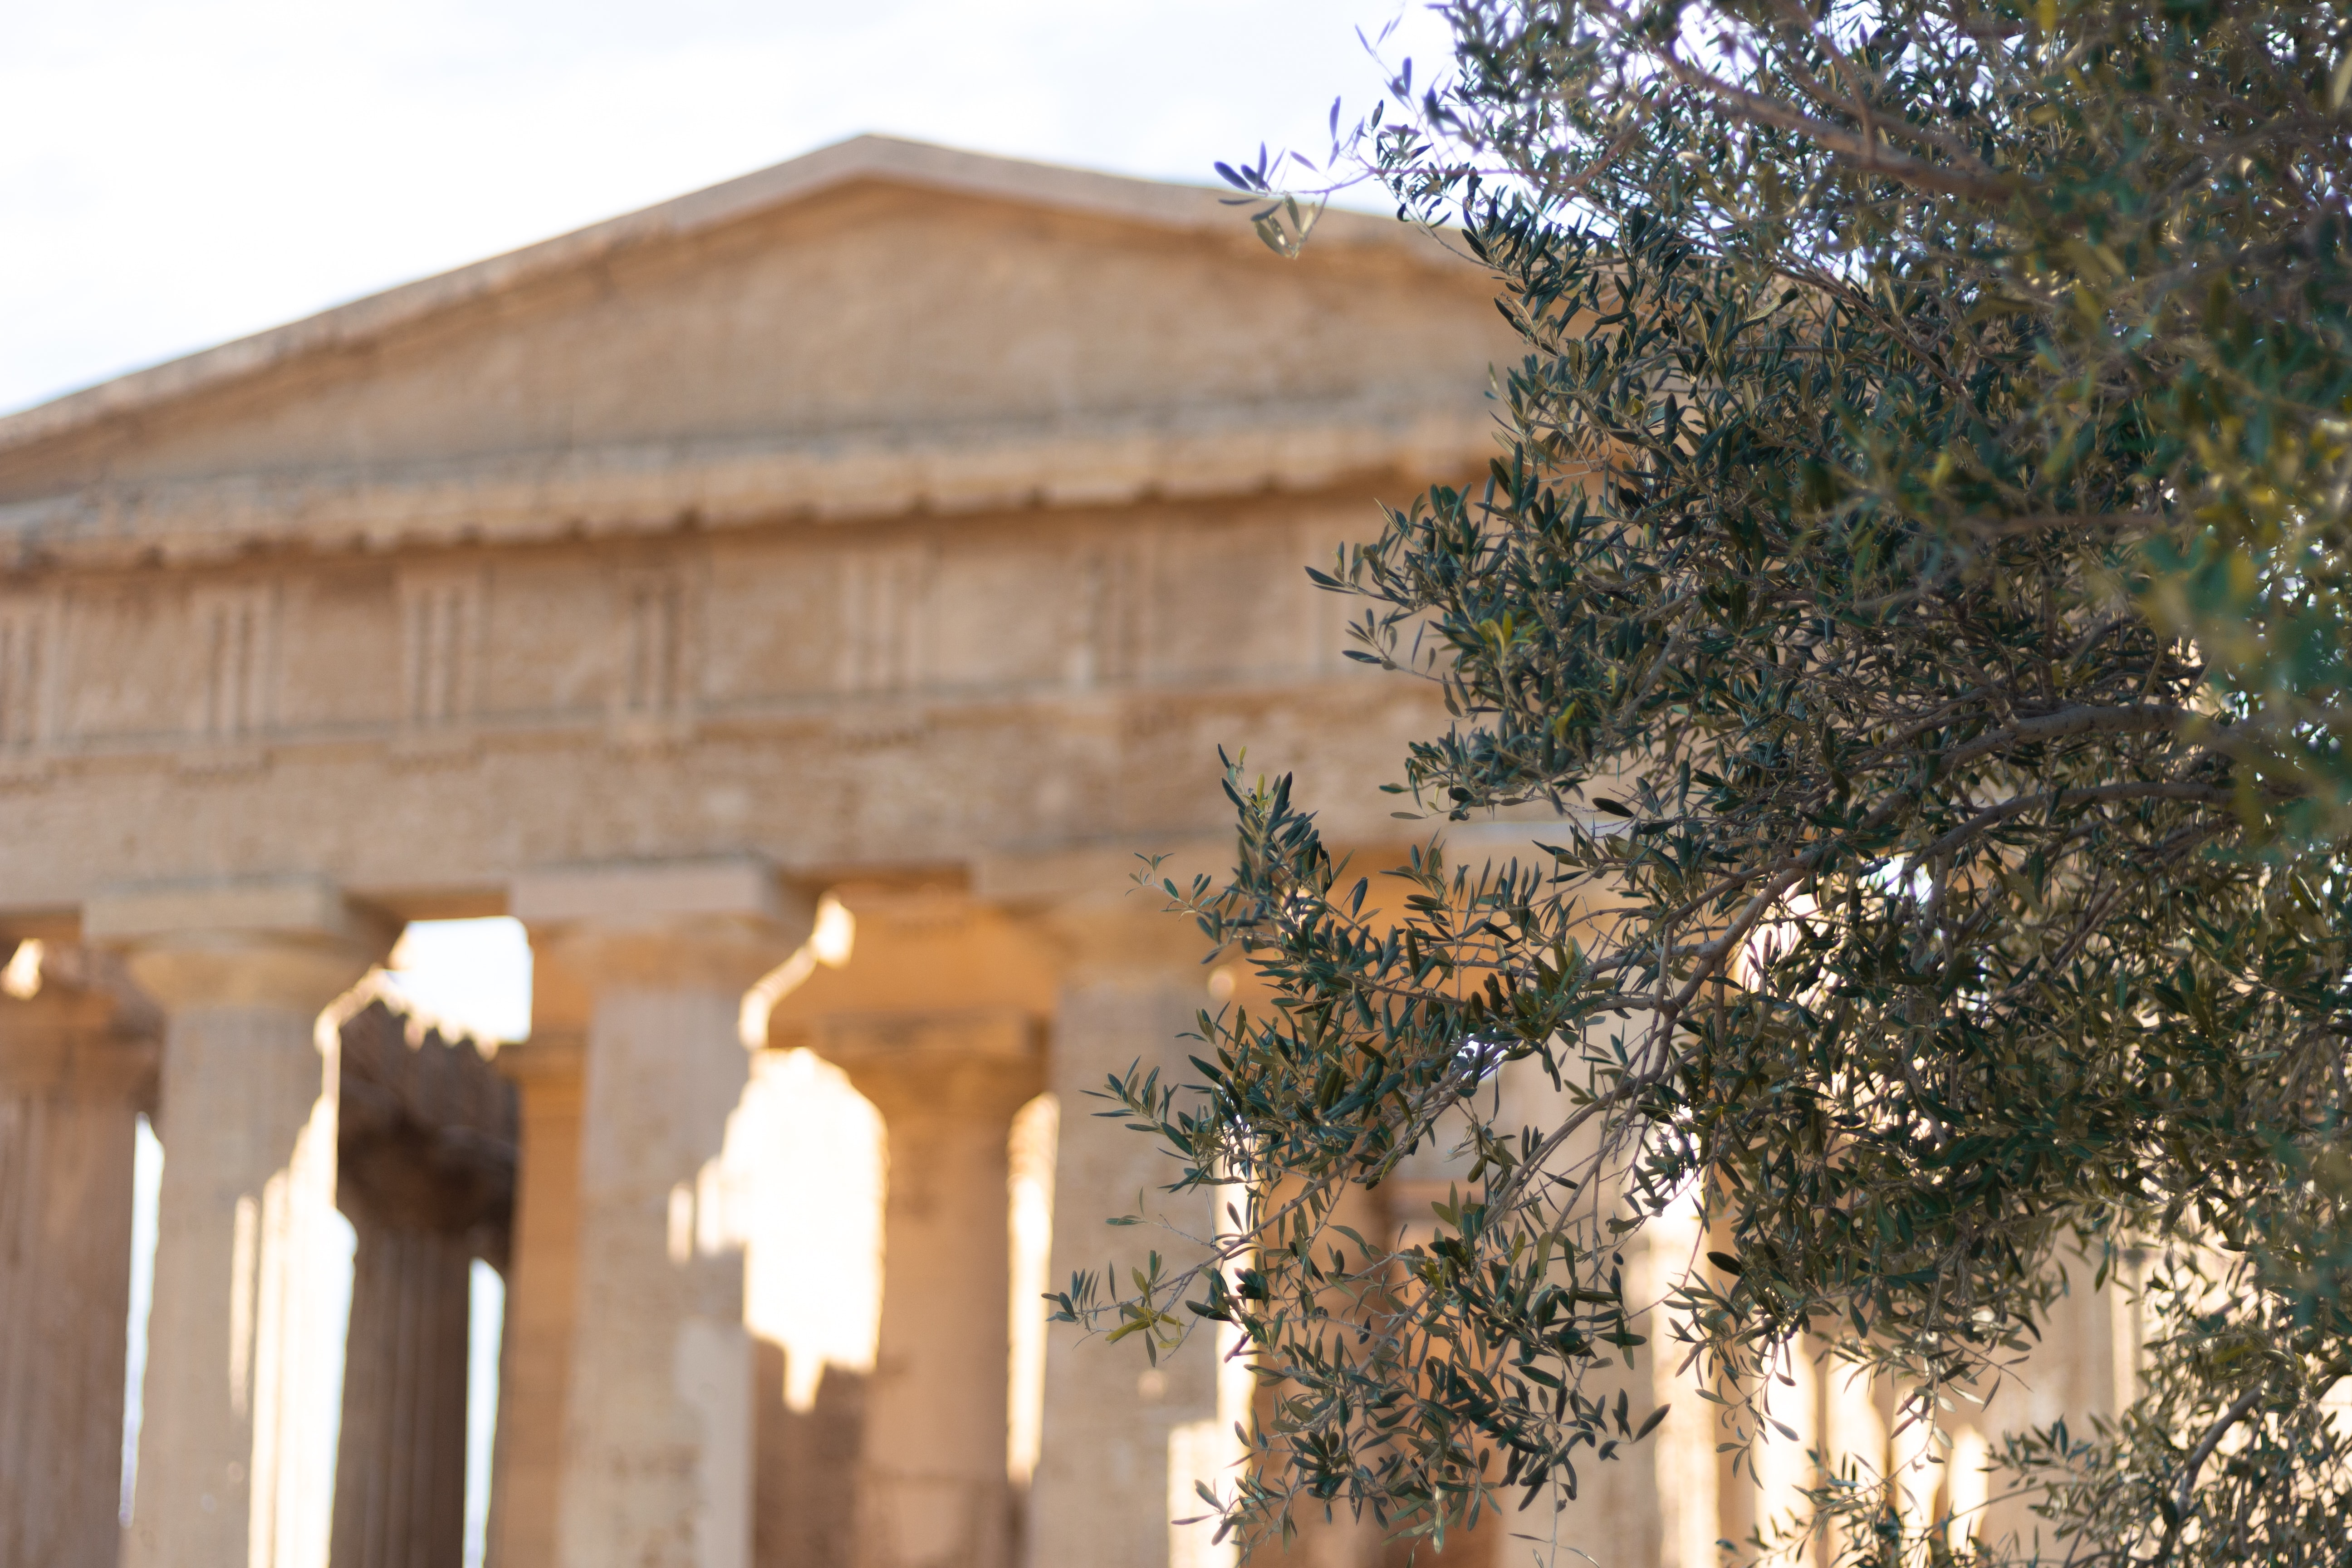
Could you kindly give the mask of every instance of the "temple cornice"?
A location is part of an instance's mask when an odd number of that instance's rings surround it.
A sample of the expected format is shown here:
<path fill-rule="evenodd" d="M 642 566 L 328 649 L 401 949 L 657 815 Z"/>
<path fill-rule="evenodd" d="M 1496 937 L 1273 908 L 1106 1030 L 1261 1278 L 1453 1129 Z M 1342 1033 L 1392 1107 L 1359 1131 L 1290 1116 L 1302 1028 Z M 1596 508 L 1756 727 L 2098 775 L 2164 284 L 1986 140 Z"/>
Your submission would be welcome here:
<path fill-rule="evenodd" d="M 845 522 L 916 514 L 945 515 L 1322 491 L 1349 476 L 1391 474 L 1412 479 L 1476 469 L 1492 447 L 1492 423 L 1483 413 L 1369 401 L 1322 405 L 1230 405 L 1159 416 L 1075 421 L 593 445 L 383 467 L 285 468 L 202 478 L 127 480 L 108 476 L 56 494 L 0 505 L 0 533 L 17 569 L 55 559 L 89 565 L 236 559 L 258 543 L 331 552 L 670 531 L 683 523 L 719 529 L 792 521 Z"/>

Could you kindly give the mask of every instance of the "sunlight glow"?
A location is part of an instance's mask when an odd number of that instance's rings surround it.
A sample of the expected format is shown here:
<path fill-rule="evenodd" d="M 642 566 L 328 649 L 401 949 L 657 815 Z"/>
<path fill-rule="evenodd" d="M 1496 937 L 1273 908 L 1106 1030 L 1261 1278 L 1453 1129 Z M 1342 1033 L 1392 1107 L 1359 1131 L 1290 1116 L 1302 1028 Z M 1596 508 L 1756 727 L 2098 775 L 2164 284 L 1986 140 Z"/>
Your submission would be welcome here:
<path fill-rule="evenodd" d="M 797 1414 L 812 1410 L 826 1366 L 866 1373 L 873 1368 L 880 1317 L 885 1145 L 881 1118 L 840 1070 L 804 1049 L 754 1054 L 750 1082 L 730 1120 L 723 1159 L 730 1226 L 745 1244 L 745 1319 L 751 1334 L 782 1346 L 785 1353 L 785 1402 Z"/>
<path fill-rule="evenodd" d="M 855 948 L 856 926 L 855 915 L 830 892 L 820 899 L 811 935 L 789 958 L 755 982 L 742 997 L 739 1014 L 739 1037 L 746 1049 L 756 1052 L 765 1047 L 772 1013 L 776 1004 L 802 984 L 821 966 L 838 970 L 849 963 Z"/>
<path fill-rule="evenodd" d="M 5 966 L 0 968 L 0 993 L 18 1000 L 28 1000 L 38 994 L 41 985 L 41 964 L 46 946 L 39 939 L 27 939 L 19 943 Z"/>
<path fill-rule="evenodd" d="M 485 1559 L 491 1489 L 505 1300 L 504 1280 L 489 1264 L 478 1258 L 470 1264 L 466 1469 L 464 1516 L 464 1568 L 482 1568 Z"/>
<path fill-rule="evenodd" d="M 1048 1092 L 1024 1105 L 1013 1120 L 1010 1142 L 1011 1349 L 1009 1374 L 1008 1475 L 1016 1487 L 1025 1488 L 1032 1479 L 1041 1449 L 1047 1313 L 1044 1294 L 1049 1287 L 1054 1175 L 1059 1121 L 1058 1099 Z"/>
<path fill-rule="evenodd" d="M 1973 1430 L 1964 1430 L 1956 1436 L 1947 1466 L 1949 1504 L 1947 1529 L 1947 1544 L 1955 1554 L 1965 1553 L 1969 1538 L 1979 1531 L 1982 1511 L 1989 1500 L 1990 1452 L 1986 1437 Z"/>
<path fill-rule="evenodd" d="M 1820 1371 L 1811 1358 L 1815 1346 L 1804 1342 L 1781 1349 L 1779 1371 L 1765 1391 L 1766 1414 L 1776 1426 L 1788 1431 L 1768 1428 L 1752 1450 L 1752 1463 L 1759 1489 L 1758 1502 L 1759 1524 L 1768 1538 L 1810 1514 L 1803 1491 L 1815 1484 L 1819 1475 L 1811 1450 L 1818 1445 Z M 1774 1554 L 1768 1562 L 1790 1563 L 1793 1554 Z"/>
<path fill-rule="evenodd" d="M 253 1244 L 249 1256 L 241 1248 L 236 1287 L 250 1304 L 241 1334 L 232 1341 L 229 1358 L 248 1369 L 249 1385 L 231 1389 L 247 1399 L 252 1419 L 247 1540 L 267 1547 L 266 1561 L 291 1568 L 327 1568 L 356 1239 L 354 1229 L 334 1205 L 335 1102 L 320 1095 L 286 1166 L 268 1178 L 251 1211 Z M 243 1242 L 247 1199 L 238 1200 L 239 1242 Z M 322 1015 L 321 1034 L 332 1026 Z"/>
<path fill-rule="evenodd" d="M 119 1522 L 127 1530 L 131 1521 L 135 1494 L 139 1442 L 143 1415 L 143 1391 L 158 1229 L 160 1190 L 164 1153 L 147 1114 L 137 1116 L 135 1131 L 130 1293 L 126 1348 L 124 1415 Z"/>

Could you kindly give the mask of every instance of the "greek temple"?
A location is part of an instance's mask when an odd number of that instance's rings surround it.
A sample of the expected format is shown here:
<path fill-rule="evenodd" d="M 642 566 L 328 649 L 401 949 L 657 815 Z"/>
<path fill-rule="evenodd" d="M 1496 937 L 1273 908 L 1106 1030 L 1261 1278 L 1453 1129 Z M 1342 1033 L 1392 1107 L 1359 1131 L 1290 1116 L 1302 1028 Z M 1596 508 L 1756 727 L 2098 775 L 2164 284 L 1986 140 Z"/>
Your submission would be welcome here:
<path fill-rule="evenodd" d="M 1233 1557 L 1193 1516 L 1252 1395 L 1204 1339 L 1157 1365 L 1046 1322 L 1039 1295 L 1077 1268 L 1129 1268 L 1168 1233 L 1104 1224 L 1138 1205 L 1183 1233 L 1215 1221 L 1088 1092 L 1137 1060 L 1182 1076 L 1192 1016 L 1238 983 L 1130 877 L 1147 853 L 1181 875 L 1222 868 L 1232 847 L 1217 748 L 1297 778 L 1332 837 L 1372 863 L 1411 842 L 1378 787 L 1446 717 L 1431 687 L 1345 659 L 1347 604 L 1303 574 L 1431 482 L 1475 480 L 1494 448 L 1488 368 L 1519 355 L 1481 267 L 1386 217 L 1330 212 L 1300 260 L 1275 257 L 1216 194 L 868 138 L 0 417 L 0 1568 L 457 1568 L 463 1554 L 472 1271 L 504 1279 L 486 1559 L 496 1568 L 1210 1568 Z M 1561 1524 L 1602 1568 L 1710 1568 L 1771 1500 L 1724 1468 L 1700 1403 L 1685 1399 L 1650 1447 L 1598 1479 Z M 528 1038 L 483 1041 L 415 1011 L 374 976 L 407 924 L 488 916 L 520 921 L 532 959 Z M 2131 1376 L 2129 1327 L 2109 1297 L 2085 1292 L 2034 1395 L 2052 1413 L 2109 1410 Z M 131 1497 L 122 1456 L 139 1118 L 163 1147 Z M 1822 1375 L 1806 1396 L 1811 1441 L 1886 1446 L 1885 1401 Z M 1342 1518 L 1306 1531 L 1294 1555 L 1335 1568 L 1402 1564 L 1404 1548 Z M 1551 1560 L 1506 1521 L 1448 1543 L 1449 1566 Z M 1389 1227 L 1424 1222 L 1443 1163 L 1384 1188 Z M 1462 847 L 1524 847 L 1527 828 L 1478 824 Z"/>

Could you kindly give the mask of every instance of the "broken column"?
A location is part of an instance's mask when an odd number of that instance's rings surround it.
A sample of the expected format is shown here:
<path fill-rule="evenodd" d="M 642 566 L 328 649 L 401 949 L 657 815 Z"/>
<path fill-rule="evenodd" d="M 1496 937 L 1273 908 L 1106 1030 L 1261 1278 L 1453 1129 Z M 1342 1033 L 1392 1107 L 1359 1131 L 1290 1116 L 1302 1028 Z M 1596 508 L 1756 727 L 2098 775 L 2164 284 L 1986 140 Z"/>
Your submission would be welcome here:
<path fill-rule="evenodd" d="M 810 901 L 786 892 L 765 865 L 736 861 L 575 867 L 519 878 L 509 905 L 532 932 L 536 986 L 569 995 L 587 1024 L 580 1165 L 577 1298 L 558 1512 L 557 1559 L 566 1568 L 746 1567 L 750 1551 L 752 1451 L 751 1345 L 742 1323 L 741 1256 L 723 1214 L 719 1164 L 726 1123 L 749 1076 L 740 1019 L 743 992 L 806 938 L 813 923 Z"/>
<path fill-rule="evenodd" d="M 30 942 L 14 951 L 0 994 L 0 1568 L 112 1568 L 118 1552 L 123 1379 L 130 1268 L 135 1116 L 152 1102 L 158 1018 L 102 954 Z"/>
<path fill-rule="evenodd" d="M 135 1513 L 124 1552 L 130 1568 L 267 1568 L 315 1561 L 326 1548 L 334 1410 L 318 1396 L 337 1347 L 324 1287 L 339 1260 L 333 1203 L 335 1167 L 334 1037 L 315 1031 L 319 1013 L 386 952 L 397 930 L 320 879 L 296 878 L 130 889 L 93 899 L 83 913 L 88 940 L 122 951 L 134 980 L 166 1013 L 159 1133 L 165 1149 Z"/>

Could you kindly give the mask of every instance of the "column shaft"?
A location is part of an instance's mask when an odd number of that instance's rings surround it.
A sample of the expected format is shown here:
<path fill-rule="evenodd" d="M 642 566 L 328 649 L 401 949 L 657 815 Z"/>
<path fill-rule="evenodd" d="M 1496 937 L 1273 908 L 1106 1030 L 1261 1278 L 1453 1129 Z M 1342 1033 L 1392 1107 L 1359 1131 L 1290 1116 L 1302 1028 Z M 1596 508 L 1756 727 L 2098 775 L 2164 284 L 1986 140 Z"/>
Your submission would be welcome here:
<path fill-rule="evenodd" d="M 1057 1324 L 1048 1343 L 1041 1452 L 1029 1507 L 1030 1559 L 1042 1568 L 1108 1563 L 1147 1568 L 1171 1562 L 1171 1459 L 1213 1449 L 1217 1415 L 1213 1340 L 1206 1331 L 1153 1372 L 1130 1345 L 1107 1346 Z M 1185 1079 L 1181 1033 L 1191 1026 L 1202 995 L 1198 972 L 1169 963 L 1129 970 L 1097 968 L 1081 973 L 1063 992 L 1049 1052 L 1049 1079 L 1064 1108 L 1055 1173 L 1052 1280 L 1062 1289 L 1075 1269 L 1114 1269 L 1113 1291 L 1129 1289 L 1126 1272 L 1155 1249 L 1182 1267 L 1170 1235 L 1151 1226 L 1111 1228 L 1104 1221 L 1129 1209 L 1140 1191 L 1154 1215 L 1163 1212 L 1192 1235 L 1206 1235 L 1213 1219 L 1205 1196 L 1172 1203 L 1159 1192 L 1175 1170 L 1149 1137 L 1092 1114 L 1087 1093 L 1139 1059 Z"/>
<path fill-rule="evenodd" d="M 397 928 L 313 878 L 121 890 L 91 900 L 82 913 L 89 940 L 122 951 L 131 977 L 166 1013 L 159 1134 L 165 1149 L 136 1495 L 125 1553 L 126 1568 L 308 1568 L 325 1555 L 331 1516 L 333 1405 L 325 1396 L 340 1328 L 328 1312 L 341 1228 L 335 1220 L 337 1039 L 314 1028 L 320 1012 L 388 949 Z"/>
<path fill-rule="evenodd" d="M 471 1264 L 478 1255 L 501 1258 L 511 1211 L 515 1129 L 513 1093 L 468 1038 L 452 1039 L 362 990 L 339 1006 L 338 1204 L 353 1226 L 357 1241 L 338 1456 L 331 1559 L 334 1568 L 449 1568 L 463 1551 Z"/>
<path fill-rule="evenodd" d="M 99 996 L 51 988 L 37 998 L 0 1002 L 0 1568 L 112 1568 L 121 1540 L 118 1518 L 135 1116 L 153 1053 L 109 1037 L 112 1009 Z"/>
<path fill-rule="evenodd" d="M 567 1414 L 559 1562 L 567 1568 L 740 1568 L 748 1561 L 751 1472 L 751 1347 L 741 1322 L 741 1258 L 715 1229 L 702 1168 L 721 1152 L 726 1120 L 748 1079 L 746 1054 L 737 1037 L 740 990 L 627 987 L 601 994 L 588 1033 L 585 1110 L 581 1150 L 578 1303 Z"/>
<path fill-rule="evenodd" d="M 470 1248 L 463 1233 L 390 1226 L 363 1217 L 355 1220 L 358 1240 L 346 1360 L 331 1554 L 332 1568 L 454 1568 L 463 1551 Z"/>
<path fill-rule="evenodd" d="M 1670 1406 L 1670 1418 L 1639 1444 L 1625 1444 L 1606 1462 L 1586 1447 L 1574 1456 L 1579 1494 L 1559 1515 L 1537 1526 L 1595 1568 L 1714 1568 L 1720 1521 L 1710 1405 L 1696 1398 L 1675 1370 L 1677 1360 L 1663 1313 L 1654 1307 L 1698 1251 L 1694 1217 L 1673 1213 L 1656 1217 L 1619 1247 L 1631 1331 L 1647 1341 L 1636 1347 L 1606 1347 L 1603 1362 L 1586 1365 L 1579 1391 L 1612 1406 L 1620 1394 L 1627 1398 L 1629 1422 L 1638 1425 L 1662 1404 Z M 1549 1131 L 1576 1109 L 1573 1098 L 1554 1087 L 1537 1061 L 1529 1058 L 1500 1069 L 1498 1131 L 1508 1136 L 1528 1126 Z M 1618 1169 L 1595 1178 L 1586 1163 L 1598 1154 L 1597 1130 L 1580 1135 L 1556 1156 L 1559 1167 L 1606 1184 L 1594 1202 L 1601 1214 L 1612 1212 L 1625 1178 Z M 1525 1530 L 1532 1512 L 1495 1521 L 1507 1529 Z"/>
<path fill-rule="evenodd" d="M 809 935 L 814 908 L 754 859 L 593 866 L 552 869 L 517 879 L 509 906 L 531 931 L 536 954 L 534 1014 L 585 1031 L 585 1080 L 578 1187 L 577 1289 L 558 1513 L 557 1560 L 562 1568 L 749 1568 L 753 1479 L 752 1355 L 743 1320 L 742 1249 L 724 1210 L 719 1155 L 750 1073 L 741 1022 L 744 992 Z"/>
<path fill-rule="evenodd" d="M 1999 1452 L 2004 1435 L 2048 1426 L 2063 1417 L 2071 1429 L 2088 1432 L 2096 1419 L 2111 1419 L 2131 1401 L 2137 1340 L 2127 1288 L 2117 1278 L 2095 1289 L 2095 1261 L 2079 1253 L 2062 1252 L 2046 1267 L 2066 1273 L 2070 1288 L 2046 1311 L 2032 1351 L 2008 1368 L 2000 1387 L 1971 1422 L 1955 1421 L 1978 1432 L 1988 1452 Z M 2053 1551 L 2052 1525 L 2032 1512 L 2037 1494 L 2013 1490 L 2014 1474 L 1998 1471 L 1988 1479 L 1979 1475 L 1964 1483 L 1988 1502 L 1963 1533 L 1974 1533 L 1990 1544 L 2008 1542 L 2013 1550 Z"/>
<path fill-rule="evenodd" d="M 494 1560 L 503 1568 L 555 1568 L 566 1394 L 572 1357 L 573 1321 L 577 1302 L 583 1042 L 578 1036 L 535 1026 L 530 1042 L 500 1050 L 498 1065 L 519 1087 L 520 1130 L 515 1223 L 508 1284 L 497 1474 L 494 1480 Z"/>
<path fill-rule="evenodd" d="M 861 1479 L 861 1561 L 880 1568 L 1003 1568 L 1011 1548 L 1010 1495 L 1005 1468 L 1009 1271 L 1006 1241 L 1007 1117 L 979 1121 L 910 1115 L 891 1123 L 885 1226 L 886 1268 L 876 1377 L 869 1389 Z"/>
<path fill-rule="evenodd" d="M 824 1034 L 824 1047 L 884 1117 L 887 1136 L 884 1281 L 875 1375 L 867 1391 L 859 1485 L 860 1568 L 1004 1568 L 1012 1560 L 1017 1533 L 1008 1472 L 1010 1323 L 1010 1133 L 1013 1113 L 1042 1087 L 1031 1021 L 1010 1014 L 908 1019 Z"/>
<path fill-rule="evenodd" d="M 317 1287 L 332 1225 L 334 1103 L 311 1027 L 316 1010 L 263 1003 L 197 1005 L 172 1015 L 163 1054 L 162 1137 L 165 1146 L 138 1489 L 127 1560 L 133 1568 L 213 1568 L 222 1564 L 272 1565 L 307 1556 L 324 1535 L 331 1485 L 325 1468 L 332 1411 L 317 1394 L 332 1345 Z"/>

